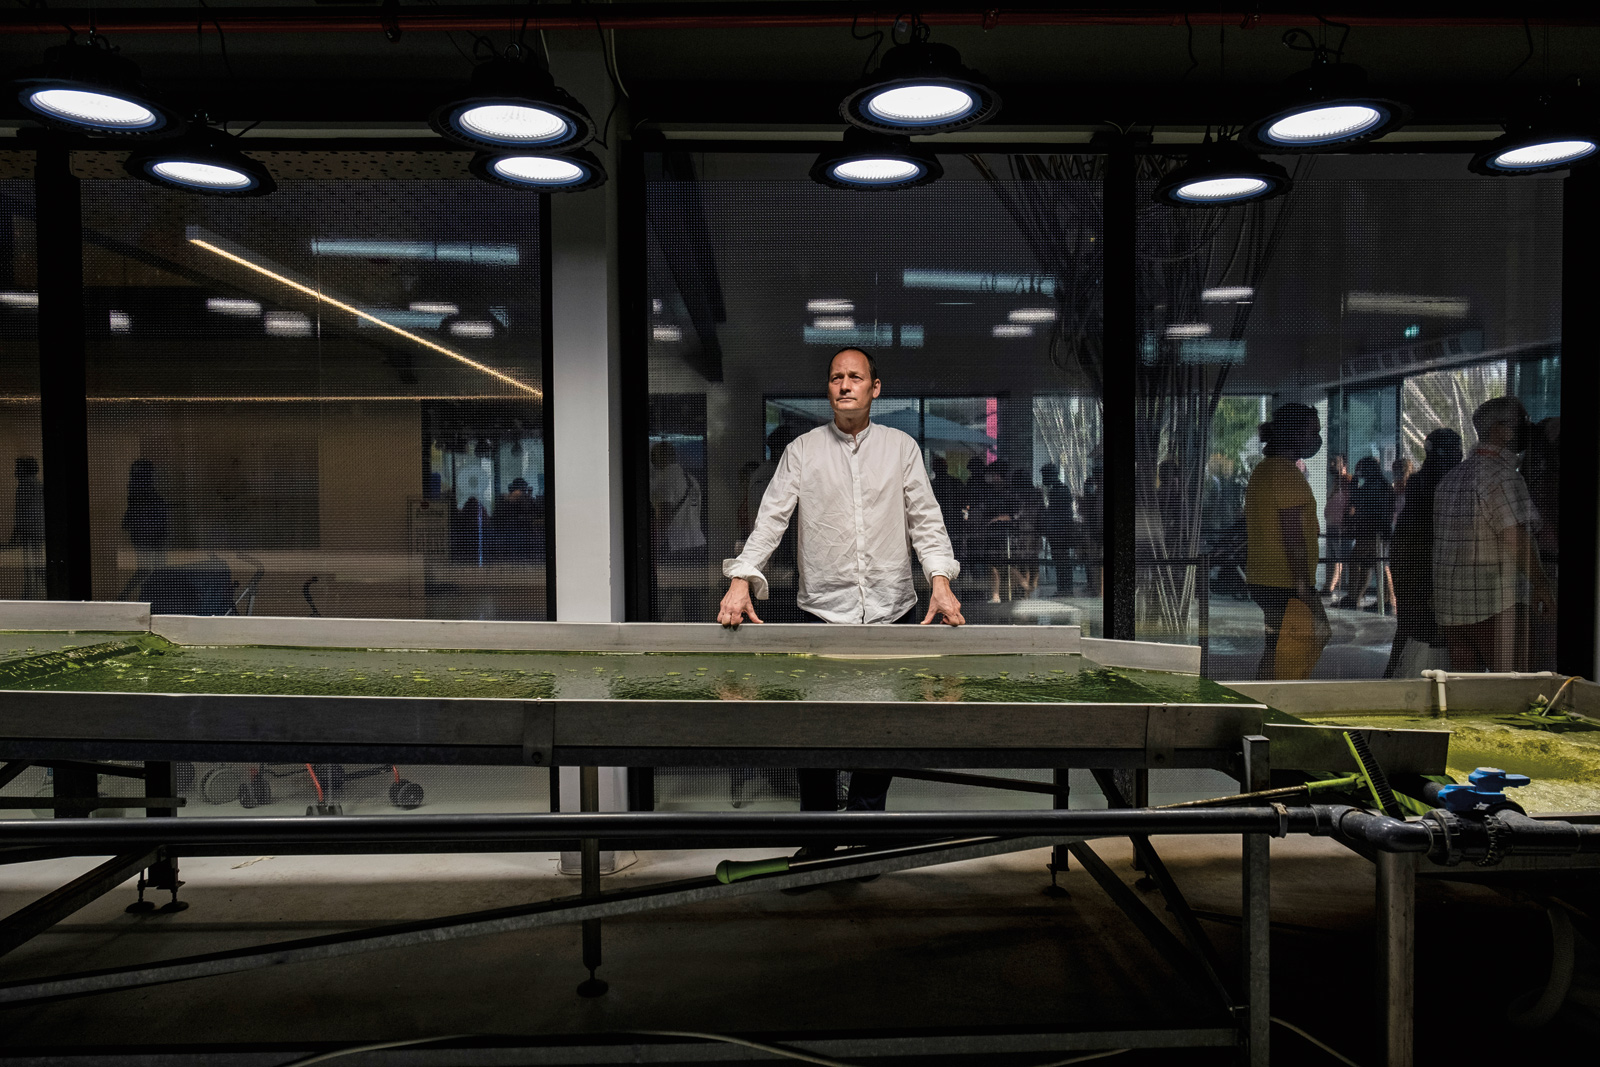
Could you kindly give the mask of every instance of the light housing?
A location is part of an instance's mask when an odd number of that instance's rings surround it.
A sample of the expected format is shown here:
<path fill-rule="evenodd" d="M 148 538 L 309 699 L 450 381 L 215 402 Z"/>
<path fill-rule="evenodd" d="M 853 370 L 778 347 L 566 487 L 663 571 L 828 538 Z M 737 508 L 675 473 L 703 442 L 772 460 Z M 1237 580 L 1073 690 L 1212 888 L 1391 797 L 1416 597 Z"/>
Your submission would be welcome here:
<path fill-rule="evenodd" d="M 578 101 L 556 85 L 549 73 L 530 61 L 496 57 L 481 64 L 474 70 L 467 95 L 437 108 L 428 121 L 436 132 L 468 147 L 501 151 L 519 149 L 542 151 L 576 149 L 592 140 L 596 132 L 592 118 Z"/>
<path fill-rule="evenodd" d="M 186 129 L 182 118 L 152 97 L 143 85 L 137 65 L 113 51 L 98 36 L 86 44 L 71 43 L 47 49 L 42 72 L 13 82 L 17 100 L 28 116 L 50 127 L 86 134 L 133 139 L 174 136 Z"/>
<path fill-rule="evenodd" d="M 1409 107 L 1368 92 L 1365 72 L 1356 65 L 1332 62 L 1320 54 L 1310 67 L 1289 78 L 1280 88 L 1274 110 L 1246 127 L 1245 138 L 1256 146 L 1273 151 L 1315 151 L 1372 140 L 1399 128 L 1411 116 Z"/>
<path fill-rule="evenodd" d="M 1187 162 L 1167 175 L 1154 190 L 1152 198 L 1158 202 L 1181 207 L 1215 207 L 1269 199 L 1288 191 L 1292 183 L 1286 170 L 1280 165 L 1263 159 L 1234 142 L 1205 144 Z"/>
<path fill-rule="evenodd" d="M 932 152 L 912 145 L 908 137 L 875 133 L 853 128 L 846 130 L 841 145 L 820 154 L 808 173 L 814 181 L 834 188 L 860 190 L 885 190 L 904 189 L 931 183 L 943 176 L 943 170 Z"/>
<path fill-rule="evenodd" d="M 198 127 L 182 137 L 132 152 L 124 163 L 124 169 L 132 176 L 151 183 L 186 192 L 217 196 L 248 197 L 267 195 L 277 190 L 276 182 L 265 166 L 243 154 L 236 146 L 236 138 L 219 130 Z"/>
<path fill-rule="evenodd" d="M 1491 142 L 1469 162 L 1469 169 L 1476 173 L 1493 176 L 1507 176 L 1553 172 L 1600 158 L 1600 140 L 1591 117 L 1593 101 L 1569 97 L 1558 101 L 1543 98 L 1533 106 L 1525 109 L 1507 124 L 1505 134 Z"/>
<path fill-rule="evenodd" d="M 607 182 L 607 173 L 599 160 L 591 153 L 582 149 L 557 153 L 517 152 L 479 153 L 469 164 L 470 171 L 482 180 L 518 189 L 545 192 L 577 192 L 595 188 Z"/>
<path fill-rule="evenodd" d="M 915 40 L 892 48 L 885 54 L 877 73 L 840 102 L 840 114 L 847 122 L 862 129 L 885 133 L 937 133 L 960 129 L 989 120 L 1000 110 L 1000 97 L 983 77 L 963 66 L 955 48 Z"/>

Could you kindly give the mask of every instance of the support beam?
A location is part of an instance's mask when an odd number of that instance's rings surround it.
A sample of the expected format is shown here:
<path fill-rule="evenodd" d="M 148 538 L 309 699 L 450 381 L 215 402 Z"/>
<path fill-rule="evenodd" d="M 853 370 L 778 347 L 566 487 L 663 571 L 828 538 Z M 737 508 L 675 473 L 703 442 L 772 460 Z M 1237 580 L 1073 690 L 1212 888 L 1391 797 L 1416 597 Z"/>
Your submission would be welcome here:
<path fill-rule="evenodd" d="M 545 403 L 551 412 L 555 511 L 556 595 L 551 617 L 562 621 L 613 622 L 625 619 L 623 530 L 620 307 L 616 256 L 618 183 L 614 180 L 597 190 L 551 197 L 550 305 L 551 371 Z M 588 104 L 597 122 L 603 122 L 614 97 L 598 38 L 593 32 L 552 53 L 552 70 L 559 83 Z M 590 146 L 613 177 L 618 171 L 618 152 L 596 144 Z M 618 107 L 609 136 L 614 146 L 619 139 L 616 131 L 626 128 L 626 109 Z"/>
<path fill-rule="evenodd" d="M 1380 1010 L 1385 1041 L 1387 1067 L 1412 1067 L 1414 1060 L 1415 911 L 1415 890 L 1417 857 L 1413 854 L 1379 852 L 1376 857 L 1377 918 L 1381 975 L 1379 986 Z"/>
<path fill-rule="evenodd" d="M 1582 339 L 1587 335 L 1592 308 L 1589 254 L 1600 234 L 1600 175 L 1587 168 L 1575 168 L 1565 180 L 1562 280 L 1562 344 L 1560 410 L 1570 430 L 1562 435 L 1559 446 L 1561 511 L 1558 530 L 1559 573 L 1550 577 L 1557 582 L 1557 668 L 1563 672 L 1592 678 L 1600 658 L 1598 614 L 1600 607 L 1600 439 L 1580 429 L 1600 401 L 1600 369 L 1583 354 Z"/>
<path fill-rule="evenodd" d="M 1260 833 L 1244 835 L 1242 861 L 1245 975 L 1245 1033 L 1248 1067 L 1269 1067 L 1270 997 L 1270 836 Z M 1248 736 L 1243 739 L 1241 786 L 1249 793 L 1270 788 L 1271 770 L 1267 739 L 1263 736 Z"/>
<path fill-rule="evenodd" d="M 160 857 L 160 849 L 135 852 L 115 857 L 0 921 L 0 957 L 8 953 L 134 876 Z"/>
<path fill-rule="evenodd" d="M 1136 536 L 1135 521 L 1137 346 L 1135 293 L 1137 276 L 1136 257 L 1137 208 L 1135 158 L 1131 144 L 1120 142 L 1109 146 L 1103 187 L 1104 283 L 1102 289 L 1103 311 L 1102 411 L 1103 499 L 1102 532 L 1103 637 L 1121 640 L 1135 639 L 1134 617 Z"/>
<path fill-rule="evenodd" d="M 79 181 L 70 171 L 70 151 L 56 139 L 41 139 L 36 150 L 35 191 L 37 227 L 38 321 L 41 444 L 45 525 L 46 590 L 49 600 L 93 600 L 91 576 L 87 390 Z"/>

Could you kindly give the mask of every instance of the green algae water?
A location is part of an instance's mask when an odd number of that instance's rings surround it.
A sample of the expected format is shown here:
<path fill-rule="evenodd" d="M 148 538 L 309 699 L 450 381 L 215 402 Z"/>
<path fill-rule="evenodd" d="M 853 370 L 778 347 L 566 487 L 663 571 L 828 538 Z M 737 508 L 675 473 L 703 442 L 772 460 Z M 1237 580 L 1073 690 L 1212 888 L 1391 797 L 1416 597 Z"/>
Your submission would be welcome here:
<path fill-rule="evenodd" d="M 1323 725 L 1348 725 L 1357 727 L 1449 730 L 1451 735 L 1447 763 L 1448 775 L 1463 783 L 1475 767 L 1492 766 L 1533 778 L 1531 785 L 1507 793 L 1530 812 L 1600 812 L 1600 727 L 1588 725 L 1569 727 L 1558 732 L 1539 728 L 1516 715 L 1491 716 L 1371 715 L 1349 716 L 1321 715 L 1307 717 L 1307 721 Z"/>
<path fill-rule="evenodd" d="M 16 646 L 0 662 L 0 688 L 104 692 L 333 695 L 431 697 L 791 700 L 1208 703 L 1248 702 L 1218 684 L 1189 676 L 1103 667 L 1078 655 L 956 656 L 853 659 L 792 654 L 596 653 L 334 649 L 252 646 L 178 646 L 149 635 L 76 635 L 75 642 L 50 642 L 30 633 L 31 644 Z"/>

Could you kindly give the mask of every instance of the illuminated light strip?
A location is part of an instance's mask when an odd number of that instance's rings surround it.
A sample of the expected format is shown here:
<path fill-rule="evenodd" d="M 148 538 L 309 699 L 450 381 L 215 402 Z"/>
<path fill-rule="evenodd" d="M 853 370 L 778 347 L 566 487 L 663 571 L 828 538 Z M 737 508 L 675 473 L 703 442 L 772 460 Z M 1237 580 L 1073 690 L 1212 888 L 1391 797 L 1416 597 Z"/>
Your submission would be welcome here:
<path fill-rule="evenodd" d="M 509 399 L 503 394 L 453 394 L 449 395 L 358 395 L 312 396 L 276 395 L 260 396 L 212 396 L 148 395 L 87 397 L 89 403 L 304 403 L 369 402 L 458 401 L 502 401 Z M 0 402 L 37 402 L 39 397 L 0 397 Z"/>
<path fill-rule="evenodd" d="M 378 326 L 542 399 L 542 389 L 532 386 L 452 350 L 386 321 L 373 314 L 348 304 L 201 239 L 190 237 L 190 243 L 311 297 L 352 314 L 358 318 Z"/>

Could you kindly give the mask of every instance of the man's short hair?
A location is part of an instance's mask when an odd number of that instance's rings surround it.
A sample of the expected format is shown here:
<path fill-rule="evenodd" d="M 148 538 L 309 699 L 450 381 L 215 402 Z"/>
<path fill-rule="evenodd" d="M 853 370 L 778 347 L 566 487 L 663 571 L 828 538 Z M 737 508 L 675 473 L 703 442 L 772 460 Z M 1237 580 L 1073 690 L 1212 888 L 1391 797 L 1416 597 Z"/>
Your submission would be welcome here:
<path fill-rule="evenodd" d="M 831 371 L 833 362 L 838 356 L 848 352 L 856 352 L 865 357 L 869 365 L 869 373 L 872 381 L 878 381 L 879 377 L 874 356 L 866 349 L 854 346 L 849 346 L 836 351 L 830 358 L 828 365 L 828 376 L 831 377 Z"/>
<path fill-rule="evenodd" d="M 1487 401 L 1476 409 L 1472 417 L 1473 425 L 1480 439 L 1486 437 L 1494 426 L 1504 423 L 1516 425 L 1528 419 L 1525 409 L 1519 400 L 1513 396 L 1502 396 Z"/>

